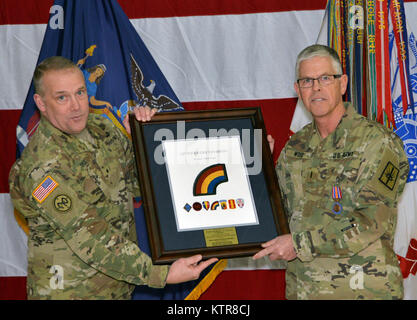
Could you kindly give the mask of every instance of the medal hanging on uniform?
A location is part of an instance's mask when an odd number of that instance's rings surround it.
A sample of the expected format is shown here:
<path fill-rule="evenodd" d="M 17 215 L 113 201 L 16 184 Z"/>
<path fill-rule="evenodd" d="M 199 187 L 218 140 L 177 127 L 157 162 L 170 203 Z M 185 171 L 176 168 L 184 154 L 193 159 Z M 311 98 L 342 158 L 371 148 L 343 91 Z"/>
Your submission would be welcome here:
<path fill-rule="evenodd" d="M 343 210 L 343 208 L 340 202 L 341 198 L 342 200 L 342 195 L 341 188 L 338 186 L 333 186 L 332 191 L 332 197 L 334 201 L 334 202 L 332 206 L 332 212 L 337 215 L 341 213 Z"/>

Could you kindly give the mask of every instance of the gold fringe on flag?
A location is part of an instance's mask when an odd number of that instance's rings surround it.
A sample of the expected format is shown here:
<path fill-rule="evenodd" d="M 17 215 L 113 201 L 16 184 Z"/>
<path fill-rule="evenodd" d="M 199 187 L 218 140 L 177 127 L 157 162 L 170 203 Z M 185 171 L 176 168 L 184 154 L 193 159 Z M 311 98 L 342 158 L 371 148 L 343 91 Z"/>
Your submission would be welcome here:
<path fill-rule="evenodd" d="M 226 268 L 227 264 L 227 259 L 221 259 L 216 263 L 210 271 L 199 283 L 189 294 L 185 299 L 186 300 L 197 300 L 210 286 L 214 281 L 219 274 Z"/>

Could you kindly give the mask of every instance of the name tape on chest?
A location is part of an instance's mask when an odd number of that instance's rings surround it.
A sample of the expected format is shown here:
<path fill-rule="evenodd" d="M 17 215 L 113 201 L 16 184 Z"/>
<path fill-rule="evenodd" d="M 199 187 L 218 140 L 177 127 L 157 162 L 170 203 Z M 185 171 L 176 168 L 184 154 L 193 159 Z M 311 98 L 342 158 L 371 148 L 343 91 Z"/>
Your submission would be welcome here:
<path fill-rule="evenodd" d="M 355 152 L 351 151 L 347 151 L 343 152 L 339 152 L 331 153 L 327 155 L 325 155 L 325 158 L 336 160 L 341 159 L 347 159 L 355 157 Z M 312 157 L 313 155 L 313 153 L 312 152 L 308 152 L 294 151 L 291 155 L 297 158 L 304 158 L 308 159 Z"/>

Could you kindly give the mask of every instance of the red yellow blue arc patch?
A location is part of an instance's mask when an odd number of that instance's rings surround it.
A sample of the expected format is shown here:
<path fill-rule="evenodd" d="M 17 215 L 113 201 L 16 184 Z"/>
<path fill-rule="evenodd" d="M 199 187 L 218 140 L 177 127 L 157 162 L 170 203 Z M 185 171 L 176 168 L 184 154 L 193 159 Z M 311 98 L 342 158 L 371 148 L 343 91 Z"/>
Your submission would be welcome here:
<path fill-rule="evenodd" d="M 51 176 L 47 176 L 35 189 L 32 193 L 32 196 L 40 203 L 41 203 L 51 194 L 53 190 L 59 186 L 59 185 Z"/>

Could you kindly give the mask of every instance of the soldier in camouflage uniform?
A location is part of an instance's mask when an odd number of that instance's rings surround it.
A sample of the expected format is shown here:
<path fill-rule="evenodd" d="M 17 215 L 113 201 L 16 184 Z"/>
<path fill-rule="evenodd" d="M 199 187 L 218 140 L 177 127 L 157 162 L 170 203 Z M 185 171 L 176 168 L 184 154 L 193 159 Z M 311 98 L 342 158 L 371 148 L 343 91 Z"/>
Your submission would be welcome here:
<path fill-rule="evenodd" d="M 84 78 L 80 70 L 70 61 L 60 57 L 45 59 L 35 70 L 34 80 L 36 91 L 34 98 L 42 116 L 39 126 L 20 158 L 13 166 L 9 176 L 10 192 L 14 206 L 29 222 L 27 291 L 29 299 L 130 299 L 134 285 L 145 285 L 158 288 L 164 287 L 166 283 L 176 283 L 198 278 L 201 271 L 216 259 L 199 263 L 201 256 L 179 259 L 170 266 L 153 266 L 150 258 L 138 248 L 136 237 L 132 198 L 140 194 L 135 173 L 135 167 L 131 141 L 109 121 L 98 115 L 90 114 Z M 140 120 L 147 120 L 155 113 L 148 108 L 136 108 L 136 117 Z"/>
<path fill-rule="evenodd" d="M 393 250 L 393 241 L 397 217 L 397 203 L 405 185 L 408 171 L 408 164 L 401 139 L 385 127 L 358 114 L 350 103 L 343 103 L 342 98 L 347 86 L 347 76 L 342 74 L 342 69 L 337 53 L 328 47 L 315 45 L 306 48 L 299 55 L 297 60 L 295 89 L 307 109 L 312 113 L 314 121 L 292 136 L 280 154 L 276 169 L 289 221 L 291 234 L 280 236 L 266 243 L 255 258 L 269 255 L 271 259 L 282 259 L 289 260 L 286 275 L 286 295 L 288 299 L 401 299 L 403 295 L 402 277 L 397 258 Z"/>

